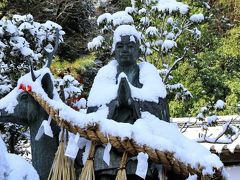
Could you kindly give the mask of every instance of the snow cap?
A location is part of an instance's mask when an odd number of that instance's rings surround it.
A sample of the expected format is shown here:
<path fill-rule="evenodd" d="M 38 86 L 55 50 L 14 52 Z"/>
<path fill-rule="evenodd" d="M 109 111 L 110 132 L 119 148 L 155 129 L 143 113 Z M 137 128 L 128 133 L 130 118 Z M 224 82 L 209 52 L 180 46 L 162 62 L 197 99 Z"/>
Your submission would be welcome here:
<path fill-rule="evenodd" d="M 140 43 L 141 36 L 140 32 L 138 32 L 134 26 L 128 25 L 120 25 L 114 32 L 113 41 L 112 48 L 112 52 L 114 52 L 116 44 L 121 41 L 121 36 L 127 36 L 125 35 L 134 36 Z M 134 39 L 132 38 L 130 37 L 130 39 Z"/>

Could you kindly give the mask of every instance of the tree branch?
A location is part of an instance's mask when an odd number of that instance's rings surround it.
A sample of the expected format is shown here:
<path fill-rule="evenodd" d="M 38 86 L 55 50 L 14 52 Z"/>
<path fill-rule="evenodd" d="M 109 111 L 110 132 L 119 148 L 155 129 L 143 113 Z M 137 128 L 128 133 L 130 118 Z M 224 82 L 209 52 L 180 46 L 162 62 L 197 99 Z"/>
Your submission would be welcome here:
<path fill-rule="evenodd" d="M 185 56 L 187 52 L 187 50 L 185 50 L 183 55 L 175 61 L 171 68 L 169 69 L 164 79 L 164 82 L 165 84 L 170 74 L 175 67 L 176 66 L 177 66 L 180 61 L 184 60 Z"/>

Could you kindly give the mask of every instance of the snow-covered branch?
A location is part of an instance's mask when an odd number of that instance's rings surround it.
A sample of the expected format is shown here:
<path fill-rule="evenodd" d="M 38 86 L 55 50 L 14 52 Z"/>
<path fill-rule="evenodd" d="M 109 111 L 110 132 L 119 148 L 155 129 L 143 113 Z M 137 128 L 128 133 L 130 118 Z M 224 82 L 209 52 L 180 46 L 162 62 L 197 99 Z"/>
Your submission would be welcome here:
<path fill-rule="evenodd" d="M 166 81 L 167 81 L 169 76 L 174 69 L 180 62 L 184 60 L 184 59 L 186 55 L 187 51 L 186 48 L 182 56 L 176 60 L 174 62 L 170 69 L 168 71 L 164 79 L 164 83 L 166 83 Z"/>

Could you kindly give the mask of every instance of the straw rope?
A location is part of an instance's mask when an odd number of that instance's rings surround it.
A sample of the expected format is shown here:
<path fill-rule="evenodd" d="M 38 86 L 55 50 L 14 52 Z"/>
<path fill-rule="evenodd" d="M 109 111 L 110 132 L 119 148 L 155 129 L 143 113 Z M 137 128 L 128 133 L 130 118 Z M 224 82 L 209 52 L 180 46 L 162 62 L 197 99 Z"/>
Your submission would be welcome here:
<path fill-rule="evenodd" d="M 127 180 L 126 167 L 128 156 L 128 154 L 126 150 L 123 154 L 120 164 L 119 171 L 118 169 L 117 175 L 115 180 Z"/>
<path fill-rule="evenodd" d="M 68 142 L 68 132 L 66 132 L 66 141 L 65 141 L 64 140 L 64 130 L 65 132 L 64 128 L 62 131 L 60 143 L 54 159 L 52 167 L 49 174 L 48 180 L 75 180 L 75 174 L 74 161 L 66 156 L 64 155 L 65 149 L 65 142 Z"/>
<path fill-rule="evenodd" d="M 177 174 L 181 174 L 187 177 L 191 174 L 192 175 L 197 173 L 198 177 L 207 178 L 210 176 L 208 175 L 202 175 L 202 169 L 204 168 L 199 167 L 198 169 L 192 168 L 189 163 L 187 165 L 179 161 L 178 159 L 174 158 L 174 154 L 170 152 L 163 152 L 156 149 L 153 149 L 147 146 L 142 146 L 138 144 L 134 140 L 130 139 L 123 140 L 119 137 L 108 135 L 103 134 L 99 129 L 97 125 L 89 125 L 88 127 L 80 128 L 79 126 L 71 124 L 71 123 L 59 117 L 59 110 L 53 108 L 44 100 L 40 96 L 33 92 L 29 92 L 33 97 L 46 111 L 55 121 L 58 126 L 65 128 L 69 131 L 73 133 L 79 133 L 81 136 L 86 138 L 97 143 L 106 144 L 110 142 L 112 146 L 120 151 L 125 152 L 125 151 L 132 155 L 136 155 L 140 152 L 147 153 L 150 159 L 155 163 L 162 164 L 166 171 L 173 170 Z M 211 178 L 214 179 L 223 179 L 221 171 L 223 170 L 214 168 L 214 172 L 215 172 Z"/>
<path fill-rule="evenodd" d="M 95 180 L 94 167 L 93 160 L 95 152 L 96 146 L 95 142 L 92 142 L 91 146 L 89 151 L 88 158 L 82 170 L 81 174 L 79 178 L 79 180 Z"/>

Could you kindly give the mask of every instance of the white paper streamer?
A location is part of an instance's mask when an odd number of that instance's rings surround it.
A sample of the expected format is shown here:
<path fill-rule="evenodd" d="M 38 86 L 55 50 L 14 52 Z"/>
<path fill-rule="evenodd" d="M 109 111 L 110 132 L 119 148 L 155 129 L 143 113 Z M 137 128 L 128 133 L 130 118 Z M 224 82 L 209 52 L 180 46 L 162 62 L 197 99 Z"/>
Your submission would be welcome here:
<path fill-rule="evenodd" d="M 110 164 L 110 151 L 112 147 L 113 146 L 109 143 L 108 143 L 105 148 L 104 150 L 103 159 L 105 163 L 109 166 Z"/>
<path fill-rule="evenodd" d="M 135 174 L 139 176 L 144 179 L 145 179 L 147 173 L 148 167 L 148 154 L 141 152 L 139 154 L 138 152 L 137 160 L 138 160 L 136 172 Z"/>
<path fill-rule="evenodd" d="M 74 136 L 76 137 L 71 137 L 70 135 L 68 143 L 65 153 L 65 156 L 67 156 L 73 159 L 75 159 L 77 155 L 79 148 L 78 144 L 79 138 L 80 138 L 78 133 Z"/>
<path fill-rule="evenodd" d="M 44 134 L 45 134 L 50 137 L 53 137 L 53 133 L 50 125 L 51 121 L 51 117 L 49 116 L 48 120 L 43 120 L 43 121 L 35 137 L 35 140 L 38 141 L 43 135 Z"/>
<path fill-rule="evenodd" d="M 92 142 L 90 141 L 88 141 L 86 145 L 85 150 L 83 154 L 82 161 L 85 166 L 86 161 L 87 161 L 90 149 L 91 145 Z"/>

